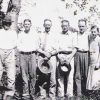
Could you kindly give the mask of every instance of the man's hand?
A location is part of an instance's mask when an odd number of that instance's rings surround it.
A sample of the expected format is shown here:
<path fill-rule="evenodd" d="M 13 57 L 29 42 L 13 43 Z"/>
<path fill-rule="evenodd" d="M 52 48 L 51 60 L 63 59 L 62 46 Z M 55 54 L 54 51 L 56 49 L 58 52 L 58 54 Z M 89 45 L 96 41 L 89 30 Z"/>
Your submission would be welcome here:
<path fill-rule="evenodd" d="M 66 60 L 64 55 L 60 54 L 58 54 L 58 57 L 61 62 L 64 62 Z"/>
<path fill-rule="evenodd" d="M 51 53 L 45 52 L 44 55 L 48 58 L 52 57 L 51 56 Z"/>
<path fill-rule="evenodd" d="M 95 66 L 95 70 L 98 70 L 100 68 L 100 64 L 98 63 L 96 63 Z"/>
<path fill-rule="evenodd" d="M 70 64 L 70 59 L 67 58 L 65 63 L 68 65 Z"/>

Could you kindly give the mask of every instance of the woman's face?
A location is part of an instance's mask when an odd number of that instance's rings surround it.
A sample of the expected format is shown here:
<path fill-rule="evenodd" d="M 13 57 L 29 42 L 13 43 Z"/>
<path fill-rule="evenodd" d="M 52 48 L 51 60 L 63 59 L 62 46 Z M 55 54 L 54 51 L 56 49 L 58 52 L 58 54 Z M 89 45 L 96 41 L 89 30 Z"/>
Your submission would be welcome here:
<path fill-rule="evenodd" d="M 91 31 L 92 36 L 95 37 L 99 34 L 98 33 L 97 28 L 93 28 Z"/>

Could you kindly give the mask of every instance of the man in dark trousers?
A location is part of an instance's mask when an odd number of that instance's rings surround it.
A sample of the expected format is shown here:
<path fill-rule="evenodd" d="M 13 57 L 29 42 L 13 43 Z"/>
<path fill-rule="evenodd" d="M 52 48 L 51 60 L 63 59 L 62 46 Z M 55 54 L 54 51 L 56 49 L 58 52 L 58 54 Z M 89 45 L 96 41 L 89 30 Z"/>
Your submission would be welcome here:
<path fill-rule="evenodd" d="M 87 31 L 87 23 L 85 19 L 80 19 L 78 22 L 79 31 L 77 35 L 77 47 L 76 45 L 77 49 L 77 52 L 75 56 L 75 76 L 74 80 L 75 78 L 76 89 L 76 93 L 79 99 L 80 100 L 80 97 L 83 95 L 81 94 L 85 95 L 86 91 L 86 85 L 88 70 L 88 55 L 89 57 L 88 50 L 89 50 L 88 37 L 89 33 Z"/>
<path fill-rule="evenodd" d="M 56 63 L 57 65 L 56 57 L 54 56 L 51 55 L 55 53 L 56 53 L 56 45 L 57 47 L 56 42 L 57 44 L 56 40 L 55 36 L 56 37 L 54 33 L 53 33 L 51 29 L 52 25 L 52 21 L 49 19 L 45 19 L 44 21 L 44 25 L 43 23 L 45 31 L 44 32 L 40 34 L 40 47 L 39 51 L 44 54 L 47 58 L 51 57 L 49 61 L 50 61 L 51 65 L 53 66 L 50 77 L 50 82 L 49 95 L 51 99 L 51 100 L 55 100 L 56 90 Z M 45 95 L 44 93 L 44 96 L 46 99 Z"/>

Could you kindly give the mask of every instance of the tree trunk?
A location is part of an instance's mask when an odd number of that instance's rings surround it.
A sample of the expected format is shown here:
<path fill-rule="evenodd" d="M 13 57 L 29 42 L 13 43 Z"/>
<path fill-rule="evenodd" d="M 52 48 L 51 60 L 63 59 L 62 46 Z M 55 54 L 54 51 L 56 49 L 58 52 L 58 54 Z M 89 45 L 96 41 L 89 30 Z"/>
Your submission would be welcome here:
<path fill-rule="evenodd" d="M 16 30 L 17 30 L 17 26 L 18 18 L 21 6 L 21 0 L 10 0 L 9 3 L 7 13 L 7 15 L 11 16 L 13 22 L 12 23 L 11 29 Z"/>

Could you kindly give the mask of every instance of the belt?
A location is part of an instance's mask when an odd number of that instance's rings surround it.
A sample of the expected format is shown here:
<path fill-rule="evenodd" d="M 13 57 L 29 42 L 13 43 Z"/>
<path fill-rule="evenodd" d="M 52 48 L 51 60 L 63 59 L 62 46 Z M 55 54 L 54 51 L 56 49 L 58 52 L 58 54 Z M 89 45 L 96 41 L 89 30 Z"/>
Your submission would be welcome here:
<path fill-rule="evenodd" d="M 60 51 L 59 54 L 71 54 L 73 52 L 71 51 Z"/>
<path fill-rule="evenodd" d="M 78 50 L 77 52 L 86 53 L 90 51 L 86 51 Z"/>
<path fill-rule="evenodd" d="M 35 53 L 36 53 L 36 51 L 26 52 L 20 51 L 21 54 L 29 55 Z"/>

